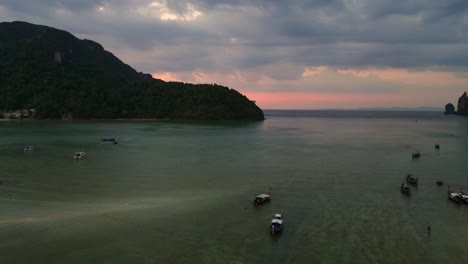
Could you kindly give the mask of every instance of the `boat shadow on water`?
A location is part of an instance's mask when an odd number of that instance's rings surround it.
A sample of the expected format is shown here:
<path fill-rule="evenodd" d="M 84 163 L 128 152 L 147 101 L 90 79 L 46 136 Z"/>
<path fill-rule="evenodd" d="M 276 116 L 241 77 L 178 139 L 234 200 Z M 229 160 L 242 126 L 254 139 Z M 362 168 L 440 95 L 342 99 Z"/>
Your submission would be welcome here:
<path fill-rule="evenodd" d="M 282 236 L 283 236 L 284 231 L 277 234 L 273 235 L 270 234 L 269 236 L 270 238 L 270 242 L 273 244 L 279 243 L 279 240 L 280 242 Z"/>

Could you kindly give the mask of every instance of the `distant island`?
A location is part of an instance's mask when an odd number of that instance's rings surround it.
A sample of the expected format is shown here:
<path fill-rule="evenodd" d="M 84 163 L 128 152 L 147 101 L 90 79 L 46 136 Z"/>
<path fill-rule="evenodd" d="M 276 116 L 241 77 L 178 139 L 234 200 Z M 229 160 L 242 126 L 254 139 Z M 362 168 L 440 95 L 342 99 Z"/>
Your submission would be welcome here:
<path fill-rule="evenodd" d="M 445 110 L 444 114 L 448 115 L 449 114 L 455 114 L 464 116 L 468 116 L 468 97 L 466 92 L 464 92 L 459 98 L 456 110 L 454 105 L 450 103 L 445 106 Z"/>
<path fill-rule="evenodd" d="M 363 108 L 359 108 L 353 109 L 351 110 L 364 111 L 426 111 L 433 112 L 437 111 L 439 112 L 443 109 L 439 107 L 428 107 L 422 106 L 420 107 L 383 107 Z"/>
<path fill-rule="evenodd" d="M 154 78 L 149 74 L 138 72 L 106 50 L 99 44 L 90 40 L 80 40 L 68 32 L 50 27 L 21 22 L 2 22 L 0 28 L 0 118 L 68 119 L 160 119 L 183 120 L 264 120 L 264 113 L 255 103 L 235 90 L 215 84 L 194 84 L 175 82 L 167 82 Z"/>

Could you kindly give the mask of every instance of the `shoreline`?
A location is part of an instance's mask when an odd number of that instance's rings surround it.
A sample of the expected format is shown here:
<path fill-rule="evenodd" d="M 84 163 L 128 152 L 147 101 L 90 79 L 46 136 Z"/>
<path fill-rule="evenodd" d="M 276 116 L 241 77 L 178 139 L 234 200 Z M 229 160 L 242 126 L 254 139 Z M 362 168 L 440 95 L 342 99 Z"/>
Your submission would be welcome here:
<path fill-rule="evenodd" d="M 79 121 L 77 122 L 84 121 L 177 121 L 179 120 L 163 119 L 0 119 L 0 122 L 25 122 L 23 121 L 29 122 L 34 121 L 38 122 L 49 121 L 66 122 L 70 122 Z"/>
<path fill-rule="evenodd" d="M 199 119 L 200 120 L 192 119 L 194 120 L 188 119 L 154 119 L 134 118 L 132 119 L 0 119 L 0 122 L 45 122 L 49 121 L 56 122 L 115 122 L 113 121 L 122 122 L 128 121 L 135 122 L 233 122 L 231 121 L 238 122 L 254 122 L 263 121 L 266 119 L 259 120 L 249 119 L 241 120 L 237 120 L 227 119 L 221 120 Z"/>

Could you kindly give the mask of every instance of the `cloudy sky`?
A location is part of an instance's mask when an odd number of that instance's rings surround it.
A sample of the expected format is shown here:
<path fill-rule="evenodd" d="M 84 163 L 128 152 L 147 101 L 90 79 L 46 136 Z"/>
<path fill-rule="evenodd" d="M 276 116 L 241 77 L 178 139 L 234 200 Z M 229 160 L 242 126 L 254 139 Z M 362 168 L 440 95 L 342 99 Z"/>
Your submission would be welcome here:
<path fill-rule="evenodd" d="M 262 108 L 273 109 L 309 109 L 332 108 L 444 106 L 448 102 L 456 103 L 457 99 L 468 87 L 468 0 L 269 0 L 104 0 L 100 1 L 82 0 L 0 0 L 0 21 L 12 21 L 19 20 L 64 29 L 79 37 L 94 40 L 139 71 L 151 73 L 154 77 L 166 80 L 199 83 L 216 83 L 231 87 L 245 94 Z"/>

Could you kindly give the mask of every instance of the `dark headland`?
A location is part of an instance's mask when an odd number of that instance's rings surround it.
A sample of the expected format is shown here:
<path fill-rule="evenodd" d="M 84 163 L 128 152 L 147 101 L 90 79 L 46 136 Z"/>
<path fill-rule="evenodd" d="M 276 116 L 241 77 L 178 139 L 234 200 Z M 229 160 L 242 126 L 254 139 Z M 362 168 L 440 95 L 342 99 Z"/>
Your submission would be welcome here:
<path fill-rule="evenodd" d="M 448 115 L 449 114 L 455 114 L 464 116 L 468 116 L 468 97 L 466 92 L 464 92 L 459 98 L 456 110 L 454 105 L 450 103 L 445 106 L 445 110 L 444 114 Z"/>
<path fill-rule="evenodd" d="M 99 44 L 90 40 L 80 40 L 68 32 L 50 27 L 21 22 L 2 22 L 0 28 L 0 117 L 33 117 L 37 119 L 163 119 L 186 120 L 264 120 L 263 111 L 252 101 L 235 90 L 215 84 L 194 84 L 175 82 L 167 82 L 154 78 L 149 74 L 138 72 L 106 50 Z"/>

